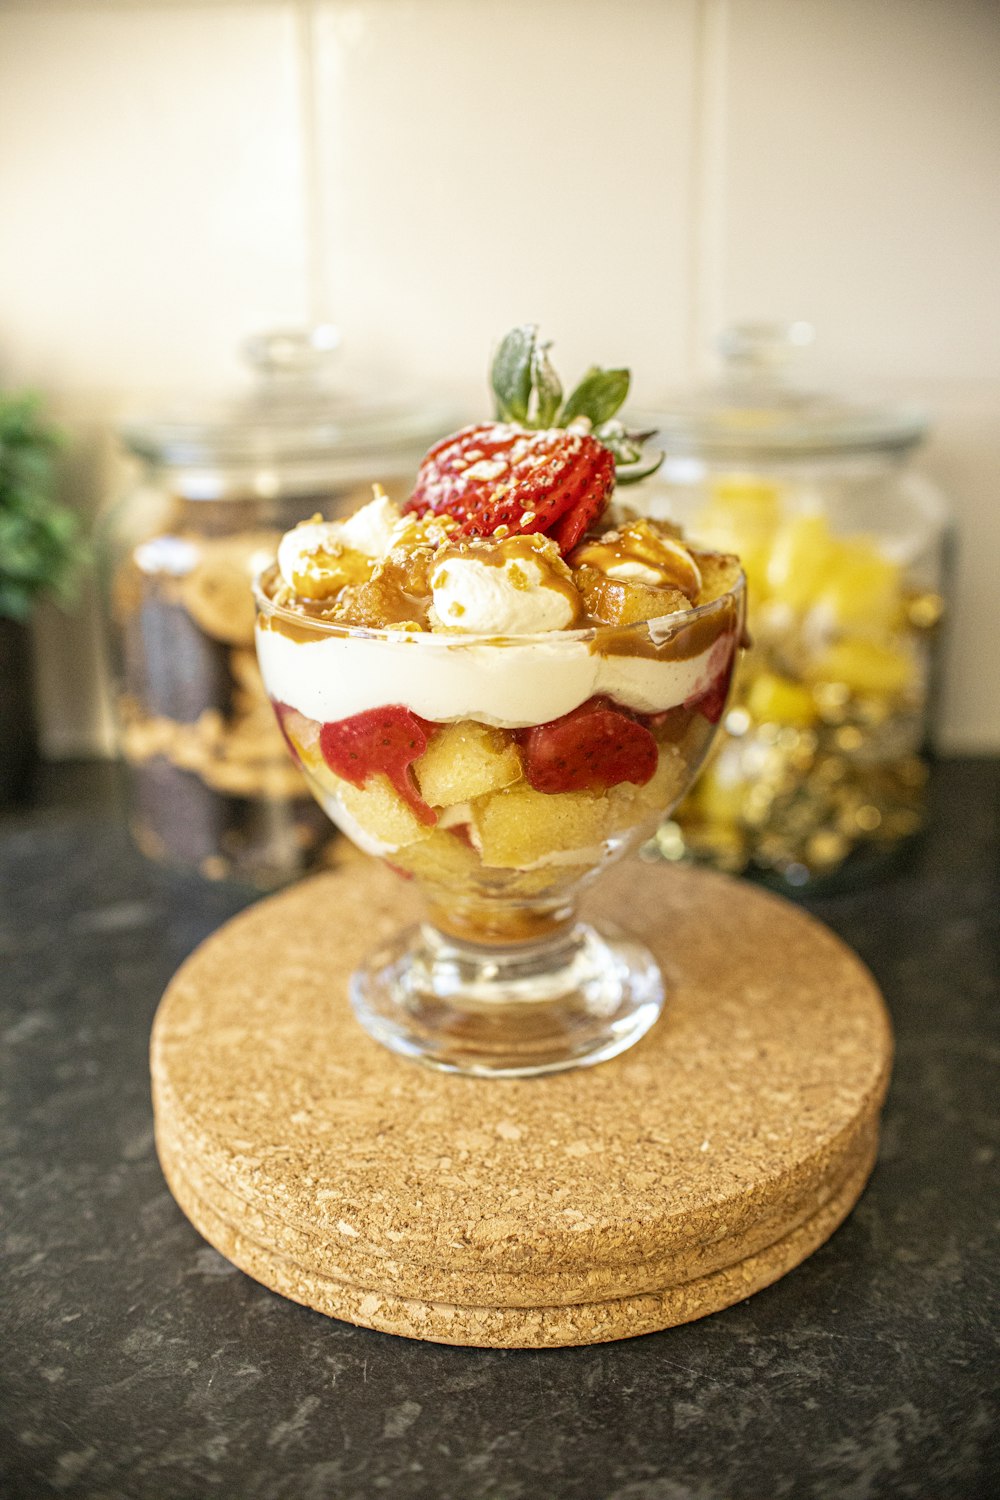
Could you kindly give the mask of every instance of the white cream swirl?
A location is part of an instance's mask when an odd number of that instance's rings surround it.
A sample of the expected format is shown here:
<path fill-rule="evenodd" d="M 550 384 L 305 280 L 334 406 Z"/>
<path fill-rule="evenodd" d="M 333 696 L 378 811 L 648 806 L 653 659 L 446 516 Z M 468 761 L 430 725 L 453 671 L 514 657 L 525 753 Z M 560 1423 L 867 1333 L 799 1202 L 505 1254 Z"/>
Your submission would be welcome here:
<path fill-rule="evenodd" d="M 572 623 L 575 613 L 572 601 L 565 593 L 546 585 L 552 569 L 532 556 L 504 558 L 500 563 L 486 563 L 472 556 L 448 556 L 435 565 L 430 577 L 434 614 L 442 625 L 469 633 L 502 636 L 517 636 L 564 629 Z"/>

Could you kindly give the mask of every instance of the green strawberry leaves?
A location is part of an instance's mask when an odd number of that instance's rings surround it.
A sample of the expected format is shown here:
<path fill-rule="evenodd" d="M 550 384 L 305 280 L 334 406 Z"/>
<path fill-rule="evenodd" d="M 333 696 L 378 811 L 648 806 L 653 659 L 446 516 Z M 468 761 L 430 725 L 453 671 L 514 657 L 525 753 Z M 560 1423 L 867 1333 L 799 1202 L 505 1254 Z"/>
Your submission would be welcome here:
<path fill-rule="evenodd" d="M 628 394 L 630 383 L 630 372 L 626 369 L 604 370 L 597 366 L 592 366 L 568 397 L 560 414 L 560 425 L 565 426 L 578 417 L 586 417 L 595 428 L 611 419 L 624 402 Z"/>
<path fill-rule="evenodd" d="M 656 471 L 665 455 L 645 453 L 643 444 L 653 434 L 629 432 L 615 416 L 628 396 L 631 373 L 626 369 L 604 369 L 593 365 L 563 402 L 563 388 L 547 354 L 551 344 L 539 342 L 537 324 L 523 324 L 511 330 L 501 342 L 490 369 L 497 419 L 536 430 L 567 426 L 585 418 L 594 436 L 614 453 L 618 484 L 634 483 Z"/>
<path fill-rule="evenodd" d="M 536 343 L 532 353 L 531 378 L 536 397 L 536 410 L 537 426 L 543 429 L 551 427 L 555 422 L 563 395 L 561 383 L 548 357 L 548 350 L 552 345 Z"/>
<path fill-rule="evenodd" d="M 513 329 L 502 342 L 494 359 L 491 371 L 491 383 L 496 401 L 496 416 L 503 421 L 515 421 L 536 430 L 553 426 L 562 398 L 562 386 L 548 357 L 549 344 L 539 343 L 537 325 L 527 324 Z"/>
<path fill-rule="evenodd" d="M 635 483 L 647 477 L 657 470 L 666 455 L 661 451 L 648 451 L 645 447 L 646 442 L 655 435 L 655 429 L 644 431 L 628 431 L 619 420 L 610 420 L 593 429 L 593 435 L 614 453 L 616 465 L 616 482 L 620 485 Z"/>
<path fill-rule="evenodd" d="M 496 401 L 496 414 L 499 420 L 526 423 L 532 387 L 532 365 L 537 339 L 537 325 L 527 324 L 514 328 L 503 340 L 494 359 L 491 371 L 491 382 Z"/>

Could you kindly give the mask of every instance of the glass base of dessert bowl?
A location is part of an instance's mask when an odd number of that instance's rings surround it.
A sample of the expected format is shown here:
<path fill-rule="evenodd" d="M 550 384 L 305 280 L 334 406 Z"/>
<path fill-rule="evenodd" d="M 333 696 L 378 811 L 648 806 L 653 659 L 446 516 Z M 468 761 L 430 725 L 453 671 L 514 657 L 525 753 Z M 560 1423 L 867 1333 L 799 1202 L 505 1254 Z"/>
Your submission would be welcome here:
<path fill-rule="evenodd" d="M 398 1053 L 443 1071 L 481 1077 L 530 1077 L 598 1063 L 627 1050 L 647 1032 L 661 1014 L 665 996 L 662 972 L 647 947 L 607 923 L 570 922 L 556 935 L 515 945 L 481 945 L 461 941 L 424 922 L 396 935 L 352 975 L 351 1000 L 358 1019 L 373 1038 Z"/>

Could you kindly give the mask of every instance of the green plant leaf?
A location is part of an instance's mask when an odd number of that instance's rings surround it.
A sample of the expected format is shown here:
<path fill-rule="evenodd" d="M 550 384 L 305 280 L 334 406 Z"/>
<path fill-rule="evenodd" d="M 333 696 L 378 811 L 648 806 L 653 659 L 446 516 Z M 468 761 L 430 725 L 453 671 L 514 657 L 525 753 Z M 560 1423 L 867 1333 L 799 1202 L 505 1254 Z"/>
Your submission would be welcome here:
<path fill-rule="evenodd" d="M 491 382 L 496 402 L 496 412 L 499 419 L 505 421 L 527 422 L 532 386 L 532 366 L 537 337 L 537 324 L 524 324 L 510 331 L 500 344 L 491 366 Z"/>
<path fill-rule="evenodd" d="M 585 375 L 569 396 L 559 416 L 559 425 L 565 426 L 576 417 L 583 416 L 589 419 L 593 427 L 597 427 L 611 419 L 625 401 L 630 386 L 630 372 L 626 369 L 604 370 L 594 365 Z"/>
<path fill-rule="evenodd" d="M 32 592 L 22 586 L 0 577 L 0 616 L 23 622 L 28 618 L 33 598 Z"/>
<path fill-rule="evenodd" d="M 76 573 L 85 551 L 80 541 L 77 515 L 54 499 L 55 475 L 53 456 L 61 442 L 60 435 L 43 420 L 38 399 L 30 395 L 0 395 L 0 615 L 22 620 L 27 617 L 36 598 L 47 591 L 61 603 L 72 602 Z"/>
<path fill-rule="evenodd" d="M 550 427 L 555 420 L 563 395 L 561 383 L 548 357 L 549 344 L 536 344 L 532 350 L 531 369 L 531 383 L 535 401 L 533 417 L 535 426 L 542 429 Z"/>

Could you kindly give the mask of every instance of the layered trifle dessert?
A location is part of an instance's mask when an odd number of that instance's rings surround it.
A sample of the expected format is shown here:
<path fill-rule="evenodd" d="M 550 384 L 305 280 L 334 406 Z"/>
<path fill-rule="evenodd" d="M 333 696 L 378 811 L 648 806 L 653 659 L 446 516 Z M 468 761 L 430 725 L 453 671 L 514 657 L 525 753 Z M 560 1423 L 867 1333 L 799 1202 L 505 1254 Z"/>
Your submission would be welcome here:
<path fill-rule="evenodd" d="M 508 336 L 493 367 L 499 417 L 452 434 L 427 453 L 409 501 L 400 509 L 381 493 L 344 521 L 307 520 L 282 537 L 275 566 L 259 582 L 257 644 L 263 677 L 286 738 L 323 807 L 352 841 L 422 885 L 435 938 L 473 947 L 528 949 L 563 939 L 573 926 L 573 897 L 580 884 L 649 833 L 689 786 L 723 712 L 743 623 L 743 578 L 735 557 L 696 549 L 671 524 L 633 516 L 622 503 L 615 483 L 650 471 L 639 441 L 612 419 L 624 372 L 592 370 L 568 400 L 553 399 L 553 378 L 532 328 Z"/>

